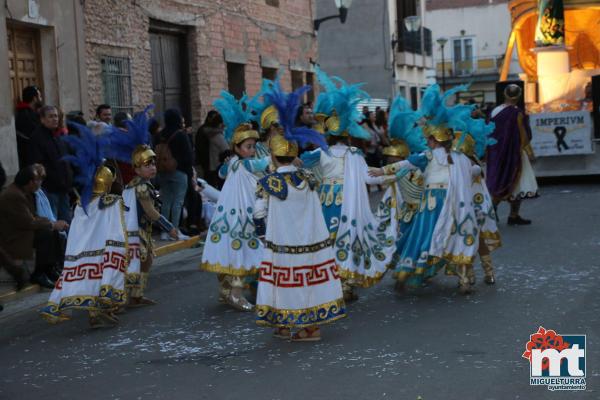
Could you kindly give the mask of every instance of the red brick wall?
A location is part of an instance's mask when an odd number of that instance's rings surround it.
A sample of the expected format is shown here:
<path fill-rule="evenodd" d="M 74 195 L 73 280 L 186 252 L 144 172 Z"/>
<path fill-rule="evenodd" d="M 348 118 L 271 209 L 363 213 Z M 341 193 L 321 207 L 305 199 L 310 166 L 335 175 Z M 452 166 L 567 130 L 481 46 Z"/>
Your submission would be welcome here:
<path fill-rule="evenodd" d="M 188 52 L 190 75 L 190 93 L 193 125 L 198 126 L 221 90 L 227 88 L 227 73 L 224 50 L 242 54 L 246 56 L 245 73 L 246 91 L 251 95 L 259 89 L 262 75 L 260 56 L 278 60 L 283 71 L 282 82 L 285 89 L 291 89 L 289 61 L 306 63 L 317 58 L 316 39 L 313 35 L 312 24 L 314 9 L 314 0 L 279 0 L 279 7 L 268 6 L 266 0 L 225 0 L 218 2 L 207 0 L 199 0 L 185 4 L 179 0 L 138 0 L 134 2 L 118 0 L 86 0 L 85 7 L 87 68 L 90 87 L 90 112 L 102 101 L 102 91 L 100 57 L 104 55 L 128 56 L 132 63 L 134 105 L 138 110 L 152 101 L 152 82 L 148 33 L 151 18 L 188 27 Z"/>
<path fill-rule="evenodd" d="M 495 5 L 504 3 L 508 3 L 509 0 L 426 0 L 426 10 L 431 11 L 441 9 L 452 9 L 459 8 L 480 6 Z"/>

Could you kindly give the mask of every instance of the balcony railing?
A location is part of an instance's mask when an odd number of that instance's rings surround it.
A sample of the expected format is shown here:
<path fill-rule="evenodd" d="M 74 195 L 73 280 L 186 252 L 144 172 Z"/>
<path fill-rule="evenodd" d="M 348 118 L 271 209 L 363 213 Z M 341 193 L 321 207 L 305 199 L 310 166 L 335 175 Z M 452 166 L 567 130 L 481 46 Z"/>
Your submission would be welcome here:
<path fill-rule="evenodd" d="M 436 76 L 442 76 L 442 68 L 445 68 L 445 77 L 462 77 L 478 75 L 498 74 L 502 66 L 504 56 L 499 55 L 495 56 L 476 57 L 465 60 L 456 60 L 448 59 L 443 63 L 437 59 L 436 64 Z"/>
<path fill-rule="evenodd" d="M 421 30 L 414 32 L 409 32 L 403 24 L 402 27 L 402 32 L 398 35 L 397 52 L 407 52 L 422 55 L 421 36 Z M 431 30 L 427 28 L 423 28 L 424 51 L 426 56 L 432 56 L 432 34 Z"/>

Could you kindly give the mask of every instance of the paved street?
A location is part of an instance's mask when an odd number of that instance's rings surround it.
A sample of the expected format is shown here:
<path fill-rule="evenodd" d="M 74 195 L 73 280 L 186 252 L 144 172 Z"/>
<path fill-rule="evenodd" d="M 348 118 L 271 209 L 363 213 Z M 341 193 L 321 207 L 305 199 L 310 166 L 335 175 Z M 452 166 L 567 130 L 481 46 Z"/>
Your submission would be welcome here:
<path fill-rule="evenodd" d="M 588 184 L 568 185 L 542 187 L 542 198 L 525 203 L 522 215 L 535 221 L 531 227 L 506 227 L 507 204 L 501 207 L 504 247 L 494 254 L 498 283 L 492 287 L 483 285 L 479 268 L 476 294 L 465 298 L 456 293 L 456 280 L 439 276 L 429 288 L 400 297 L 395 294 L 391 277 L 372 290 L 362 290 L 360 301 L 349 306 L 349 318 L 323 329 L 324 340 L 318 344 L 290 343 L 273 339 L 270 331 L 254 326 L 253 315 L 232 311 L 217 303 L 215 276 L 197 270 L 200 258 L 199 249 L 187 250 L 161 258 L 151 278 L 149 296 L 161 302 L 155 307 L 130 311 L 121 317 L 122 324 L 113 330 L 89 331 L 83 312 L 67 323 L 51 327 L 31 309 L 0 318 L 0 399 L 337 399 L 488 399 L 600 399 L 600 295 L 600 186 Z M 521 357 L 526 342 L 540 325 L 567 334 L 587 334 L 587 392 L 550 392 L 543 386 L 529 387 L 529 363 Z"/>

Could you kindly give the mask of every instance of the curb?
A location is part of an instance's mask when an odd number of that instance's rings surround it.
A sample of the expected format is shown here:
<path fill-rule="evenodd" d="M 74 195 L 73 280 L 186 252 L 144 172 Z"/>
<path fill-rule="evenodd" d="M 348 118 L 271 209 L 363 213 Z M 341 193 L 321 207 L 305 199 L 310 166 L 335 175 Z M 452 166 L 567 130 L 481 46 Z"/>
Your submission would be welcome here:
<path fill-rule="evenodd" d="M 184 249 L 190 248 L 197 244 L 202 239 L 198 234 L 185 241 L 179 241 L 162 245 L 155 248 L 156 257 L 162 256 Z M 5 304 L 9 302 L 33 295 L 41 291 L 41 287 L 36 284 L 30 284 L 20 291 L 12 290 L 4 293 L 0 293 L 0 304 Z"/>

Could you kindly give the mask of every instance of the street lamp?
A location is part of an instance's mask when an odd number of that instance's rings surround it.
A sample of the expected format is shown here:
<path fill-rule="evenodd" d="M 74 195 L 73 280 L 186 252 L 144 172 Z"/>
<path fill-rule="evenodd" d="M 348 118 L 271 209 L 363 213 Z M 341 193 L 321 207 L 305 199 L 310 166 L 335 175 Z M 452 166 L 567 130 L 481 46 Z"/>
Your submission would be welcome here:
<path fill-rule="evenodd" d="M 407 31 L 412 32 L 416 32 L 420 29 L 421 21 L 419 16 L 411 16 L 404 18 L 404 23 L 407 30 Z"/>
<path fill-rule="evenodd" d="M 333 19 L 339 18 L 341 23 L 344 24 L 346 21 L 348 10 L 351 5 L 353 0 L 335 0 L 335 4 L 338 9 L 339 14 L 325 17 L 317 19 L 313 21 L 314 31 L 318 31 L 321 23 L 328 20 Z"/>
<path fill-rule="evenodd" d="M 445 75 L 445 65 L 444 48 L 449 39 L 445 38 L 438 38 L 437 41 L 441 48 L 442 62 L 442 89 L 444 92 L 446 88 Z"/>

